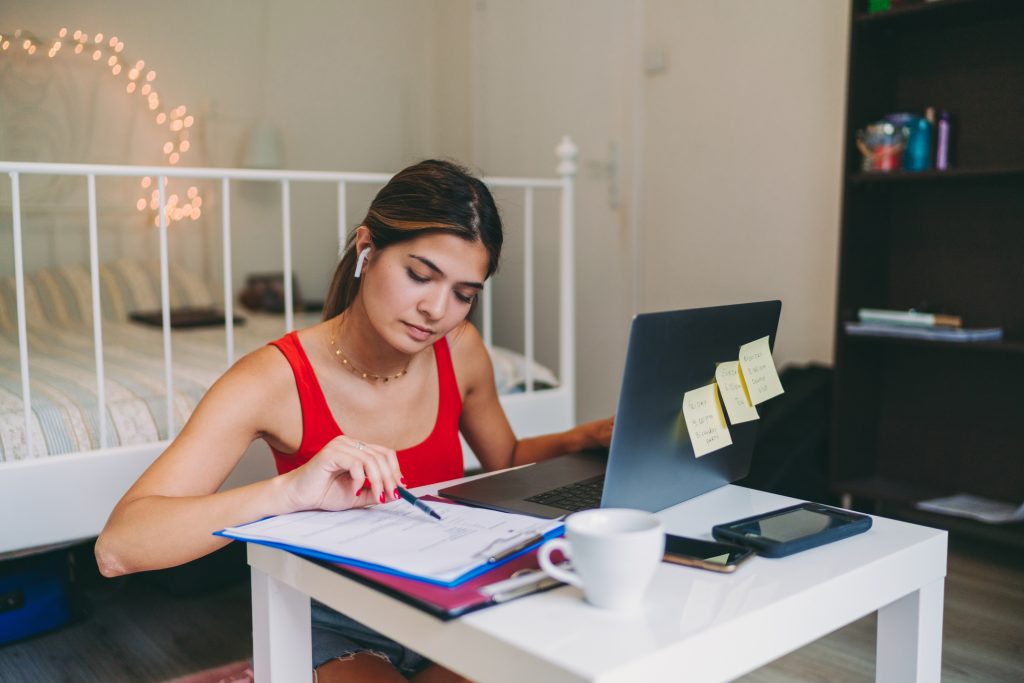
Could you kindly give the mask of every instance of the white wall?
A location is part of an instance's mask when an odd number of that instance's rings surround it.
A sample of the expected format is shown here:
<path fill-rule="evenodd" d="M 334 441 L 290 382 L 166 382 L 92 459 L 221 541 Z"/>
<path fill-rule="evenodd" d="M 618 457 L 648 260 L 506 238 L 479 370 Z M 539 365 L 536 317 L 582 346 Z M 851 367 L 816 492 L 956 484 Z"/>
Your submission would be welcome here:
<path fill-rule="evenodd" d="M 778 363 L 831 360 L 837 261 L 842 137 L 849 7 L 846 1 L 789 0 L 785 2 L 649 0 L 646 4 L 645 54 L 663 53 L 667 66 L 662 73 L 645 77 L 643 109 L 644 144 L 640 277 L 642 308 L 654 310 L 778 298 L 784 303 L 775 356 Z"/>
<path fill-rule="evenodd" d="M 576 291 L 578 416 L 584 420 L 614 413 L 624 356 L 632 296 L 631 281 L 630 186 L 621 169 L 630 163 L 632 71 L 636 40 L 634 3 L 618 1 L 484 0 L 474 3 L 474 159 L 485 171 L 529 175 L 554 175 L 554 145 L 564 133 L 570 135 L 581 150 L 576 209 Z M 557 368 L 555 319 L 558 290 L 550 267 L 558 256 L 556 223 L 538 224 L 537 263 L 547 277 L 538 284 L 536 305 L 545 323 L 538 330 L 538 357 Z M 496 301 L 516 299 L 520 280 L 521 246 L 512 240 L 496 284 Z M 521 335 L 519 318 L 513 315 L 496 322 L 495 339 L 512 347 Z M 503 203 L 506 222 L 518 221 L 521 203 L 510 198 Z M 613 147 L 622 158 L 619 170 L 613 173 L 607 168 Z M 609 192 L 613 182 L 620 186 L 620 197 Z"/>
<path fill-rule="evenodd" d="M 482 0 L 474 4 L 476 72 L 473 90 L 475 159 L 484 167 L 531 174 L 545 173 L 551 161 L 528 142 L 570 133 L 581 147 L 577 235 L 578 408 L 581 420 L 613 412 L 625 349 L 628 318 L 635 312 L 778 298 L 784 302 L 776 355 L 779 363 L 831 360 L 835 292 L 848 2 L 723 0 L 549 1 Z M 619 203 L 609 204 L 609 146 L 620 150 Z"/>
<path fill-rule="evenodd" d="M 401 0 L 275 3 L 271 0 L 182 0 L 172 4 L 113 0 L 87 2 L 14 0 L 0 6 L 0 33 L 26 28 L 44 39 L 55 37 L 61 26 L 118 37 L 126 43 L 125 56 L 144 61 L 157 72 L 156 86 L 165 104 L 184 104 L 198 117 L 193 147 L 181 163 L 216 166 L 239 166 L 250 129 L 262 121 L 278 127 L 283 135 L 285 168 L 393 171 L 426 156 L 468 154 L 469 128 L 438 125 L 441 118 L 453 124 L 468 121 L 468 6 L 463 0 L 411 3 Z M 64 64 L 59 69 L 0 69 L 0 157 L 58 161 L 163 163 L 159 151 L 167 134 L 156 127 L 141 98 L 129 98 L 105 67 L 64 51 L 56 59 Z M 313 189 L 293 188 L 294 262 L 306 297 L 322 298 L 333 270 L 335 250 L 322 248 L 336 236 L 336 189 L 325 186 Z M 280 207 L 277 187 L 244 182 L 232 190 L 236 265 L 236 283 L 251 271 L 280 271 Z M 218 191 L 213 187 L 204 206 L 204 222 L 211 228 L 204 265 L 215 282 L 220 276 Z M 350 195 L 348 224 L 359 221 L 374 190 L 357 190 Z M 47 117 L 42 120 L 30 99 L 48 92 Z M 46 244 L 26 244 L 27 258 L 45 259 Z M 33 145 L 17 144 L 27 122 L 32 122 Z M 141 217 L 128 212 L 129 228 L 143 230 Z M 25 73 L 44 79 L 44 83 L 23 83 Z M 125 130 L 129 124 L 135 132 L 127 150 Z M 0 56 L 5 67 L 15 63 L 10 52 Z M 65 131 L 64 120 L 77 121 L 72 131 Z"/>
<path fill-rule="evenodd" d="M 554 175 L 553 147 L 563 133 L 572 135 L 582 150 L 577 209 L 577 292 L 579 417 L 594 418 L 614 410 L 629 320 L 633 312 L 779 297 L 784 303 L 777 353 L 780 363 L 830 359 L 839 209 L 840 160 L 848 1 L 792 0 L 435 0 L 429 3 L 400 0 L 278 3 L 271 0 L 183 0 L 177 3 L 89 2 L 12 0 L 0 6 L 0 31 L 22 27 L 50 37 L 63 25 L 119 35 L 130 53 L 156 69 L 164 101 L 186 104 L 199 117 L 201 145 L 190 157 L 202 165 L 237 165 L 250 127 L 263 120 L 283 131 L 286 168 L 395 170 L 422 157 L 440 155 L 469 161 L 486 174 Z M 120 94 L 92 107 L 92 131 L 68 131 L 48 148 L 53 160 L 121 161 L 122 127 L 134 124 L 133 161 L 150 163 L 161 139 Z M 307 298 L 323 294 L 333 263 L 334 195 L 328 188 L 293 191 L 296 271 Z M 278 258 L 280 211 L 276 189 L 241 183 L 233 200 L 238 282 L 250 270 L 281 270 Z M 549 280 L 537 289 L 541 358 L 556 366 L 556 291 Z M 538 200 L 538 267 L 551 274 L 556 254 L 552 206 Z M 498 300 L 516 297 L 522 247 L 511 238 L 496 290 Z M 496 335 L 511 346 L 520 346 L 521 315 L 497 320 Z M 3 81 L 0 156 L 9 148 L 10 96 Z M 521 220 L 521 196 L 498 197 L 511 227 Z M 358 222 L 372 192 L 351 194 L 347 224 Z M 220 258 L 215 233 L 204 266 L 218 278 Z M 665 69 L 645 74 L 645 59 L 662 54 Z M 66 140 L 94 140 L 91 151 Z M 75 103 L 100 91 L 89 85 Z M 215 193 L 207 213 L 218 218 Z"/>

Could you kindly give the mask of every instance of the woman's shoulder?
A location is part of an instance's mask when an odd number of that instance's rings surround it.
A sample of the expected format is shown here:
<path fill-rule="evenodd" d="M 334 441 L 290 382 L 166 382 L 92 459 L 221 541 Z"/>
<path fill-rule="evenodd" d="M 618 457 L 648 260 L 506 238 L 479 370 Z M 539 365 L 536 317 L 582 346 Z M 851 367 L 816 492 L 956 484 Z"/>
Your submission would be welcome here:
<path fill-rule="evenodd" d="M 225 373 L 217 382 L 243 391 L 263 395 L 294 385 L 294 379 L 290 364 L 283 352 L 269 343 L 242 356 Z"/>
<path fill-rule="evenodd" d="M 474 325 L 468 321 L 464 321 L 449 333 L 446 337 L 450 350 L 454 369 L 460 385 L 467 391 L 476 383 L 493 375 L 490 357 L 483 339 Z"/>

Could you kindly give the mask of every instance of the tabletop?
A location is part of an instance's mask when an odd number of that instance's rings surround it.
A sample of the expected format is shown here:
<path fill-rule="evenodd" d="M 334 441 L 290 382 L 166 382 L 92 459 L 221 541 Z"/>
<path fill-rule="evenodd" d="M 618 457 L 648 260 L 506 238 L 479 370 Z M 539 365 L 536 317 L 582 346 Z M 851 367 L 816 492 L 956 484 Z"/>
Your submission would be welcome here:
<path fill-rule="evenodd" d="M 866 533 L 779 559 L 754 557 L 729 575 L 664 563 L 660 565 L 640 609 L 630 613 L 607 612 L 584 602 L 579 588 L 566 586 L 444 622 L 402 602 L 291 553 L 250 544 L 248 557 L 253 568 L 254 648 L 257 674 L 264 680 L 291 680 L 277 672 L 309 671 L 309 595 L 466 676 L 479 681 L 632 681 L 678 673 L 690 681 L 725 681 L 735 678 L 873 612 L 879 611 L 876 681 L 938 681 L 941 664 L 942 587 L 946 570 L 946 532 L 876 516 Z M 668 533 L 711 540 L 711 526 L 792 505 L 793 499 L 730 484 L 657 513 Z M 418 489 L 417 494 L 431 493 L 437 486 Z"/>

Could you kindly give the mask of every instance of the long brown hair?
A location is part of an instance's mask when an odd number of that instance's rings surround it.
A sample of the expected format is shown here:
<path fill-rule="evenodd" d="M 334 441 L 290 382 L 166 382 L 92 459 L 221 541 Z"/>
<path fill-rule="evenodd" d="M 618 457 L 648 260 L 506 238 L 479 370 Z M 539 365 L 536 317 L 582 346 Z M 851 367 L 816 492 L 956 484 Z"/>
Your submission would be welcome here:
<path fill-rule="evenodd" d="M 425 160 L 399 172 L 378 192 L 361 224 L 368 227 L 374 248 L 381 249 L 431 233 L 453 234 L 468 241 L 480 241 L 487 250 L 489 260 L 486 278 L 497 270 L 503 239 L 502 223 L 491 193 L 483 183 L 464 168 L 452 162 L 439 160 Z M 354 277 L 357 256 L 355 252 L 355 231 L 348 237 L 343 255 L 336 269 L 323 310 L 323 319 L 327 320 L 339 314 L 350 306 L 358 291 L 360 280 Z"/>

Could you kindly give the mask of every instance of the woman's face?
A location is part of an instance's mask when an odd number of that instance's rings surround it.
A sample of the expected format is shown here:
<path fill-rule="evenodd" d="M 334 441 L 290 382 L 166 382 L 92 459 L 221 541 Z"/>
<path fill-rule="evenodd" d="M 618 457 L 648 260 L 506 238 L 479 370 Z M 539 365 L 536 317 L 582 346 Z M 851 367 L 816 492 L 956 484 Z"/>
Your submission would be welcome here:
<path fill-rule="evenodd" d="M 466 318 L 473 303 L 483 286 L 489 261 L 486 249 L 479 241 L 471 242 L 450 234 L 429 234 L 370 253 L 359 290 L 368 316 L 375 329 L 391 346 L 405 353 L 415 353 L 438 340 Z"/>

